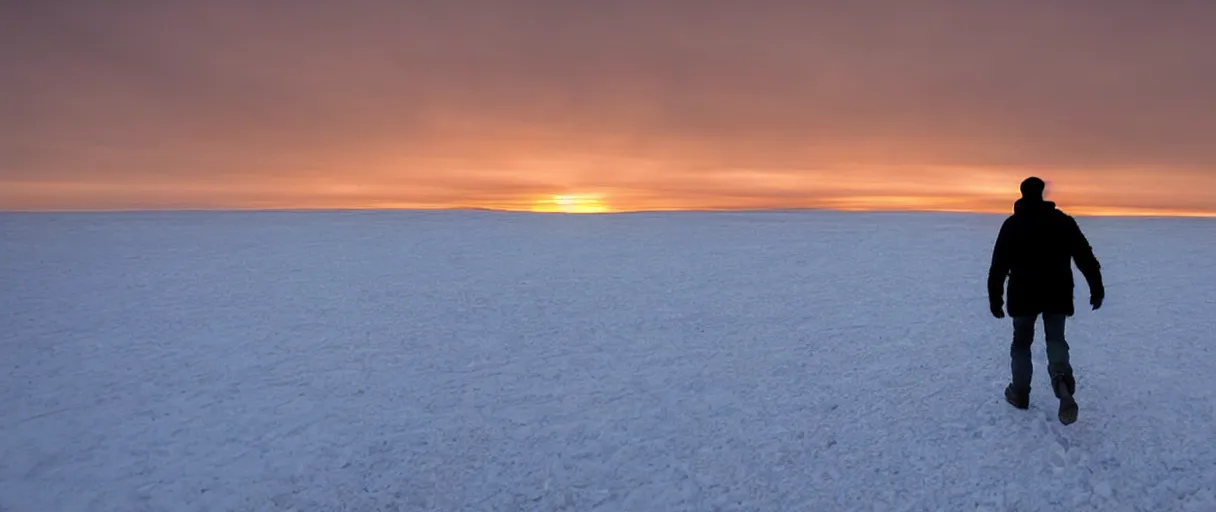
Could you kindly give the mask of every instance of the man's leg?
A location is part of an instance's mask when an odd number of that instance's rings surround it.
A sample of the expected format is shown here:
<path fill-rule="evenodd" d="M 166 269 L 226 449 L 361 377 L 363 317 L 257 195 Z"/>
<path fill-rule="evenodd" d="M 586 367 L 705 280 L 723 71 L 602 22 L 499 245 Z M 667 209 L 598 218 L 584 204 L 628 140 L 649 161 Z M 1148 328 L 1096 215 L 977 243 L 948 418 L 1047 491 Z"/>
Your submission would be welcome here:
<path fill-rule="evenodd" d="M 1013 317 L 1014 334 L 1010 350 L 1012 379 L 1010 388 L 1020 393 L 1029 393 L 1033 374 L 1033 365 L 1031 348 L 1035 335 L 1035 325 L 1037 321 L 1037 315 Z"/>
<path fill-rule="evenodd" d="M 1062 424 L 1068 425 L 1076 421 L 1079 407 L 1073 397 L 1075 390 L 1075 382 L 1069 356 L 1069 349 L 1065 336 L 1066 317 L 1062 314 L 1044 315 L 1047 352 L 1051 379 L 1053 391 L 1060 401 L 1058 417 Z"/>
<path fill-rule="evenodd" d="M 1048 370 L 1056 396 L 1061 397 L 1057 385 L 1063 381 L 1067 386 L 1069 396 L 1075 394 L 1075 381 L 1073 375 L 1073 371 L 1070 361 L 1070 353 L 1065 334 L 1066 322 L 1066 316 L 1058 314 L 1044 315 L 1044 321 L 1047 357 L 1049 364 Z"/>

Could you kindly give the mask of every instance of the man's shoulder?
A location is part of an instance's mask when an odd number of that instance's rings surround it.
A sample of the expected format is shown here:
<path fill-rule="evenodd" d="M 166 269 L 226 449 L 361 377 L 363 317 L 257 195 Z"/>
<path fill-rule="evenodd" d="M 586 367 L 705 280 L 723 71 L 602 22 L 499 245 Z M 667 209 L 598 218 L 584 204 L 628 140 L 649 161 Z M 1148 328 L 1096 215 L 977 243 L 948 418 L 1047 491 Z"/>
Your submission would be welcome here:
<path fill-rule="evenodd" d="M 1068 225 L 1077 225 L 1076 218 L 1063 210 L 1057 208 L 1053 210 L 1054 219 Z"/>

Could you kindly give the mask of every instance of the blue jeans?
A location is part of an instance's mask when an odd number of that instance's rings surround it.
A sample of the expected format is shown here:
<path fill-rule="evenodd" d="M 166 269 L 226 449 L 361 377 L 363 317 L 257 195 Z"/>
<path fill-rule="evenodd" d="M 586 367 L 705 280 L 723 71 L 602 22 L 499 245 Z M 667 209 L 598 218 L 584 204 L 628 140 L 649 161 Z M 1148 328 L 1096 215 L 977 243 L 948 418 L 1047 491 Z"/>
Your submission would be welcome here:
<path fill-rule="evenodd" d="M 1075 393 L 1075 382 L 1069 356 L 1069 347 L 1065 336 L 1066 316 L 1062 314 L 1044 314 L 1043 317 L 1049 373 L 1053 390 L 1058 398 L 1059 394 L 1057 386 L 1062 382 L 1067 384 L 1070 394 Z M 1014 388 L 1028 391 L 1032 382 L 1033 370 L 1031 347 L 1035 337 L 1035 328 L 1039 315 L 1013 317 L 1014 334 L 1010 352 L 1011 360 L 1012 384 Z"/>

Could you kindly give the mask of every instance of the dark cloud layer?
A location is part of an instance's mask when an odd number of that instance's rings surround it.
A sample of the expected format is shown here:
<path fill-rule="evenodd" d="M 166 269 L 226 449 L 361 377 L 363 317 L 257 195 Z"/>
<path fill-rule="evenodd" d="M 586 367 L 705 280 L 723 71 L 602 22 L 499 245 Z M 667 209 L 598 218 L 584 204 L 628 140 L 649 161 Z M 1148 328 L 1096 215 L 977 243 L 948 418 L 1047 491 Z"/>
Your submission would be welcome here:
<path fill-rule="evenodd" d="M 265 189 L 290 201 L 283 184 L 339 182 L 379 187 L 375 202 L 456 203 L 557 189 L 594 186 L 652 196 L 725 197 L 741 194 L 785 203 L 893 180 L 906 190 L 942 186 L 975 169 L 1007 181 L 1028 172 L 1051 175 L 1066 188 L 1115 206 L 1216 208 L 1216 86 L 1210 49 L 1216 46 L 1216 4 L 1198 1 L 973 2 L 940 0 L 899 2 L 569 1 L 132 1 L 0 2 L 0 178 L 11 191 L 0 194 L 0 206 L 45 203 L 54 184 L 87 182 L 99 186 L 196 187 L 181 200 L 223 205 Z M 125 193 L 96 202 L 140 205 L 139 194 Z M 765 170 L 768 180 L 735 179 L 740 170 Z"/>

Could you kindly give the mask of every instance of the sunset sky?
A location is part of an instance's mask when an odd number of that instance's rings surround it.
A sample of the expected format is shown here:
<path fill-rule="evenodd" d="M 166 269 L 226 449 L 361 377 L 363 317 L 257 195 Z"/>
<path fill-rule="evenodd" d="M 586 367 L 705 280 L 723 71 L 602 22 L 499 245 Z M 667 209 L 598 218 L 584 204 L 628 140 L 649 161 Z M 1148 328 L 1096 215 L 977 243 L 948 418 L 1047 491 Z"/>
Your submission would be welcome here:
<path fill-rule="evenodd" d="M 1021 179 L 1034 174 L 1051 182 L 1050 196 L 1072 213 L 1216 213 L 1216 1 L 1087 0 L 1048 2 L 935 0 L 824 2 L 608 0 L 245 0 L 25 0 L 0 3 L 0 209 L 349 208 L 563 208 L 554 198 L 592 210 L 771 208 L 903 209 L 1009 211 Z"/>

